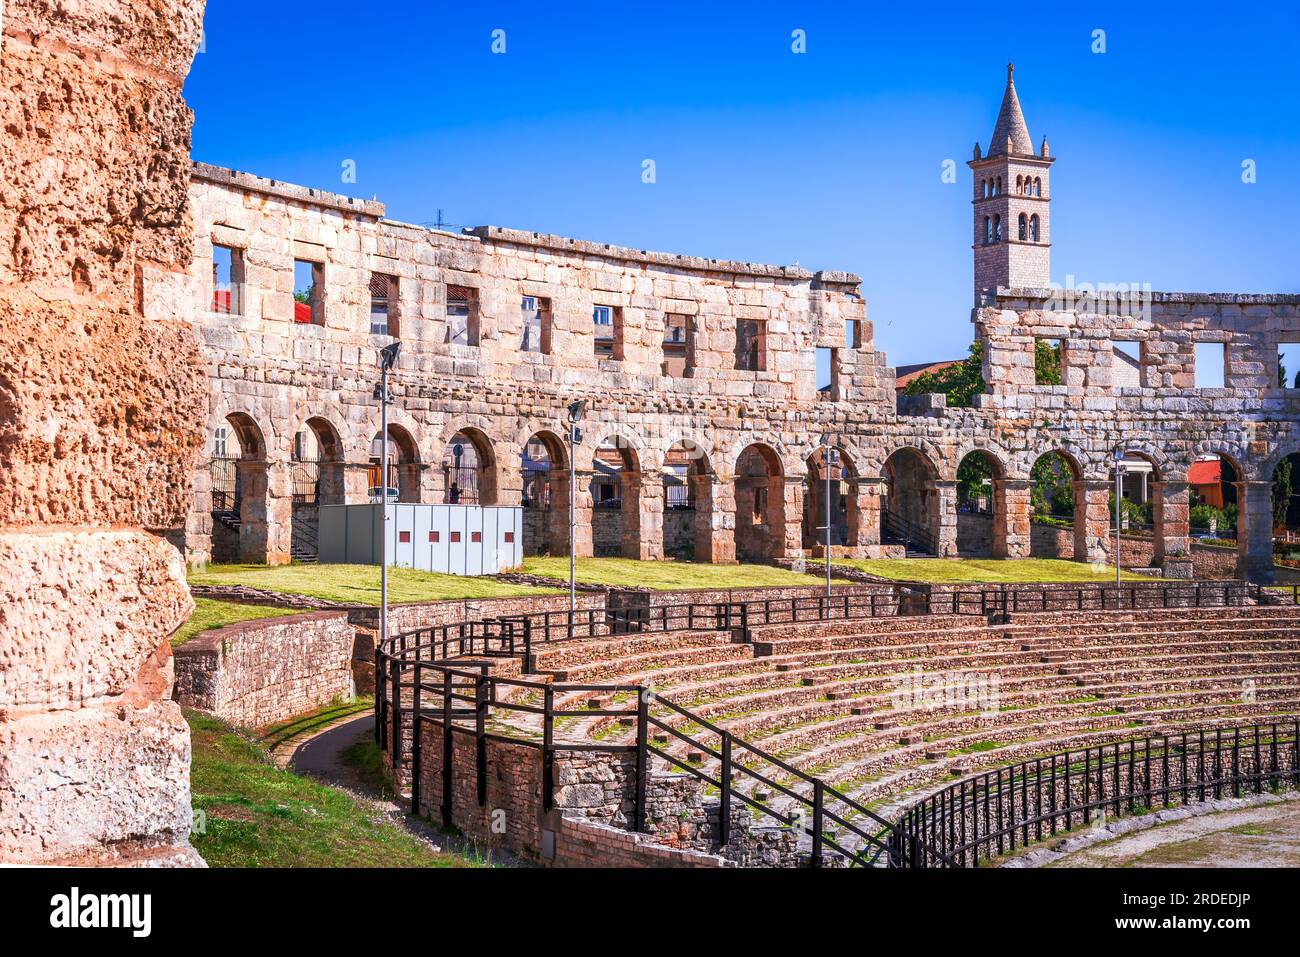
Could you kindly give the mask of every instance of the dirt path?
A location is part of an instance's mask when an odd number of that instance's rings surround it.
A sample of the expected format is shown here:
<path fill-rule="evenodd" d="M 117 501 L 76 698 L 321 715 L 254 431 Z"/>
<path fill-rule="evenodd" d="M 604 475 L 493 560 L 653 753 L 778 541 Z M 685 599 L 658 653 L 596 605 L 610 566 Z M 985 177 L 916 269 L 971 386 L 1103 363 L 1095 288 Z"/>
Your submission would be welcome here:
<path fill-rule="evenodd" d="M 372 810 L 377 817 L 406 830 L 433 850 L 452 853 L 494 866 L 528 866 L 528 864 L 500 851 L 485 849 L 470 839 L 444 833 L 429 822 L 409 815 L 407 803 L 394 796 L 390 789 L 378 787 L 369 777 L 343 759 L 343 752 L 374 734 L 374 715 L 369 713 L 348 717 L 295 741 L 293 746 L 284 749 L 288 754 L 286 765 L 290 770 L 347 792 Z"/>

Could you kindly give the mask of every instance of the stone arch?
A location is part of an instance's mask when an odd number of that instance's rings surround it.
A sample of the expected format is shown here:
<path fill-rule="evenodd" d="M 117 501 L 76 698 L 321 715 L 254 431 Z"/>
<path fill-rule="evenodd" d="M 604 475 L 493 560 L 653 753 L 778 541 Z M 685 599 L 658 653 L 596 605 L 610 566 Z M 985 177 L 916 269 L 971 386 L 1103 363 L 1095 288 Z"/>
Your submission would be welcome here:
<path fill-rule="evenodd" d="M 1099 478 L 1088 479 L 1087 459 L 1067 441 L 1033 455 L 1029 470 L 1030 509 L 1034 524 L 1030 539 L 1030 555 L 1034 557 L 1057 558 L 1072 558 L 1079 561 L 1099 561 L 1103 556 L 1109 537 L 1106 503 L 1109 487 L 1098 465 Z"/>
<path fill-rule="evenodd" d="M 751 442 L 743 447 L 735 458 L 732 471 L 735 503 L 735 555 L 740 560 L 766 561 L 785 556 L 786 551 L 785 472 L 781 458 L 773 446 L 764 442 Z"/>
<path fill-rule="evenodd" d="M 372 438 L 369 451 L 369 464 L 367 485 L 369 497 L 379 495 L 384 482 L 397 490 L 397 501 L 404 503 L 417 503 L 422 500 L 421 481 L 424 466 L 417 441 L 406 425 L 390 421 L 388 425 L 389 444 L 387 470 L 382 467 L 382 431 L 377 430 Z"/>
<path fill-rule="evenodd" d="M 938 461 L 914 445 L 904 444 L 893 449 L 882 464 L 882 476 L 885 486 L 881 506 L 882 542 L 902 546 L 911 551 L 932 555 L 949 555 L 954 548 L 953 535 L 943 535 L 944 530 L 953 530 L 954 515 L 945 521 L 943 504 Z"/>
<path fill-rule="evenodd" d="M 454 429 L 441 443 L 442 456 L 438 466 L 439 489 L 436 498 L 444 503 L 488 506 L 498 504 L 500 483 L 500 462 L 494 446 L 486 431 L 475 426 L 467 425 Z"/>
<path fill-rule="evenodd" d="M 332 422 L 321 416 L 309 416 L 292 435 L 288 452 L 290 499 L 290 554 L 296 560 L 312 560 L 318 556 L 319 510 L 321 505 L 338 505 L 346 502 L 344 444 L 339 432 Z"/>
<path fill-rule="evenodd" d="M 956 485 L 952 503 L 955 510 L 955 536 L 956 554 L 965 557 L 1007 557 L 1008 505 L 1006 494 L 1006 467 L 1001 459 L 987 448 L 975 447 L 967 451 L 958 459 L 955 474 Z"/>
<path fill-rule="evenodd" d="M 289 544 L 287 540 L 287 504 L 272 486 L 267 433 L 249 413 L 232 410 L 220 418 L 214 430 L 214 448 L 210 464 L 212 524 L 212 556 L 217 562 L 236 561 L 250 563 L 282 563 L 289 560 Z"/>
<path fill-rule="evenodd" d="M 591 502 L 592 554 L 598 557 L 619 556 L 633 558 L 643 558 L 642 537 L 642 478 L 640 460 L 635 444 L 627 438 L 623 429 L 608 430 L 591 448 L 590 457 L 578 461 L 589 461 L 591 470 L 585 490 Z"/>
<path fill-rule="evenodd" d="M 860 478 L 855 452 L 839 441 L 831 445 L 833 459 L 828 470 L 826 459 L 829 450 L 823 445 L 814 446 L 806 455 L 804 461 L 805 484 L 803 498 L 802 546 L 816 557 L 825 555 L 828 525 L 831 550 L 855 547 L 861 536 L 861 528 L 865 518 L 861 513 L 856 480 Z M 829 496 L 827 492 L 827 475 L 830 471 Z M 828 507 L 830 518 L 827 522 Z"/>
<path fill-rule="evenodd" d="M 521 474 L 521 504 L 523 508 L 523 550 L 525 556 L 568 554 L 569 537 L 569 489 L 568 452 L 564 440 L 554 431 L 544 427 L 524 434 L 518 441 L 519 466 Z"/>
<path fill-rule="evenodd" d="M 664 554 L 680 560 L 713 561 L 714 551 L 715 477 L 708 449 L 692 438 L 675 438 L 659 457 L 663 500 L 661 543 Z"/>

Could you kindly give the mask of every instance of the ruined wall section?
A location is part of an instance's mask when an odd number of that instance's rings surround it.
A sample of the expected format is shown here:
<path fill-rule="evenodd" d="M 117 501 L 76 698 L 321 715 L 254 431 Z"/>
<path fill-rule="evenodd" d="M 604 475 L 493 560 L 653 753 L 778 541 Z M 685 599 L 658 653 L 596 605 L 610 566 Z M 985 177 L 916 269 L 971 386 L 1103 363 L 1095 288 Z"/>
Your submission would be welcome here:
<path fill-rule="evenodd" d="M 183 522 L 189 500 L 188 481 L 201 446 L 206 384 L 183 296 L 175 314 L 149 322 L 141 315 L 140 278 L 146 273 L 185 281 L 193 249 L 188 203 L 190 112 L 181 98 L 181 82 L 199 42 L 202 2 L 99 0 L 76 4 L 20 0 L 6 4 L 0 74 L 0 178 L 7 184 L 0 198 L 0 466 L 0 670 L 0 862 L 199 863 L 189 844 L 189 729 L 169 695 L 172 662 L 167 638 L 192 609 L 178 552 L 145 528 L 166 529 Z"/>

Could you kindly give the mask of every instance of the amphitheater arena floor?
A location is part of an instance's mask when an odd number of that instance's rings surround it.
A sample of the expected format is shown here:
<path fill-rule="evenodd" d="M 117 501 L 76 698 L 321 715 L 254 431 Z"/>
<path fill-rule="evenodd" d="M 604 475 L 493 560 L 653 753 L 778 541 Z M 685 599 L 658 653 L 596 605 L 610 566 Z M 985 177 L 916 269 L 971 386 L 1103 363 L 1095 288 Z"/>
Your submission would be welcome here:
<path fill-rule="evenodd" d="M 1300 867 L 1300 801 L 1288 801 L 1281 804 L 1245 808 L 1190 818 L 1155 828 L 1136 832 L 1065 855 L 1047 866 L 1057 867 Z"/>

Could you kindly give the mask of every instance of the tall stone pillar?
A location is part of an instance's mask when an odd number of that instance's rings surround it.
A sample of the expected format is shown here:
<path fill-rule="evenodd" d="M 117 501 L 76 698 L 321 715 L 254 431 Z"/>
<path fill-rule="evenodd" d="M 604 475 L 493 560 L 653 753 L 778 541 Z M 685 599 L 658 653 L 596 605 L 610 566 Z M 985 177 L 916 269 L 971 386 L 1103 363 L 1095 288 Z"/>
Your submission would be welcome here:
<path fill-rule="evenodd" d="M 929 505 L 934 509 L 932 523 L 935 534 L 936 553 L 940 557 L 957 557 L 957 482 L 950 480 L 934 481 L 934 488 Z"/>
<path fill-rule="evenodd" d="M 774 479 L 773 489 L 781 488 L 782 493 L 779 500 L 783 507 L 780 526 L 773 528 L 775 546 L 779 551 L 779 557 L 788 558 L 799 558 L 803 556 L 803 526 L 805 502 L 805 479 L 801 476 L 787 476 L 778 487 Z"/>
<path fill-rule="evenodd" d="M 622 503 L 622 553 L 624 557 L 642 560 L 662 560 L 663 552 L 664 491 L 662 476 L 658 472 L 648 473 L 624 471 L 619 480 Z"/>
<path fill-rule="evenodd" d="M 576 481 L 574 539 L 574 554 L 578 557 L 592 557 L 594 553 L 593 516 L 594 507 L 591 489 L 594 474 L 593 469 L 576 471 Z"/>
<path fill-rule="evenodd" d="M 1109 496 L 1112 490 L 1112 483 L 1106 480 L 1080 480 L 1073 483 L 1075 502 L 1074 529 L 1074 560 L 1082 562 L 1106 562 L 1113 547 L 1110 536 Z"/>
<path fill-rule="evenodd" d="M 1273 556 L 1273 542 L 1272 483 L 1268 481 L 1249 481 L 1236 483 L 1238 503 L 1238 554 L 1237 573 L 1238 577 L 1260 584 L 1272 584 L 1275 580 Z"/>
<path fill-rule="evenodd" d="M 732 483 L 711 473 L 701 474 L 691 473 L 687 479 L 691 484 L 695 504 L 694 523 L 694 561 L 715 564 L 736 564 L 734 537 L 736 502 Z"/>
<path fill-rule="evenodd" d="M 547 535 L 549 553 L 554 556 L 567 556 L 569 552 L 569 478 L 567 470 L 553 469 L 547 473 L 546 482 L 548 488 L 549 506 L 546 511 Z"/>
<path fill-rule="evenodd" d="M 398 502 L 403 503 L 417 503 L 443 500 L 436 497 L 441 489 L 441 469 L 432 468 L 418 462 L 403 462 L 396 465 L 398 496 Z"/>
<path fill-rule="evenodd" d="M 848 544 L 854 557 L 868 557 L 869 548 L 880 545 L 881 524 L 880 508 L 884 487 L 883 478 L 858 478 L 849 479 L 848 512 L 848 524 L 850 531 L 850 540 Z"/>
<path fill-rule="evenodd" d="M 319 493 L 319 505 L 343 504 L 346 499 L 346 476 L 344 463 L 337 461 L 321 461 L 319 465 L 318 489 Z"/>
<path fill-rule="evenodd" d="M 343 466 L 344 504 L 365 504 L 370 502 L 370 467 L 368 463 L 347 463 Z"/>
<path fill-rule="evenodd" d="M 292 478 L 289 465 L 273 464 L 257 460 L 240 460 L 236 465 L 239 479 L 240 495 L 239 560 L 244 563 L 287 564 L 291 559 L 290 550 L 292 511 Z"/>
<path fill-rule="evenodd" d="M 0 864 L 202 864 L 190 845 L 189 730 L 171 695 L 172 665 L 169 636 L 193 610 L 179 550 L 144 529 L 174 529 L 185 523 L 207 410 L 207 381 L 188 313 L 193 297 L 158 293 L 162 286 L 184 281 L 194 247 L 188 200 L 190 116 L 180 86 L 198 44 L 202 3 L 165 0 L 145 5 L 106 0 L 89 4 L 12 3 L 4 12 L 0 84 L 0 249 L 0 567 Z"/>
<path fill-rule="evenodd" d="M 498 467 L 496 477 L 495 502 L 490 503 L 503 506 L 518 506 L 522 503 L 523 481 L 523 471 L 516 465 L 507 466 L 503 464 Z"/>
<path fill-rule="evenodd" d="M 1156 481 L 1150 486 L 1152 493 L 1152 511 L 1155 536 L 1153 558 L 1154 564 L 1164 569 L 1165 577 L 1183 577 L 1191 574 L 1190 567 L 1191 556 L 1189 532 L 1189 496 L 1187 482 Z M 1177 576 L 1170 575 L 1170 571 L 1177 571 Z"/>
<path fill-rule="evenodd" d="M 1027 480 L 993 479 L 993 531 L 992 554 L 997 559 L 1018 559 L 1027 558 L 1031 556 L 1032 525 L 1031 483 Z"/>
<path fill-rule="evenodd" d="M 206 566 L 212 559 L 213 546 L 212 539 L 213 527 L 212 512 L 212 475 L 205 463 L 191 473 L 192 498 L 186 516 L 184 530 L 184 556 L 187 567 L 198 568 Z"/>

